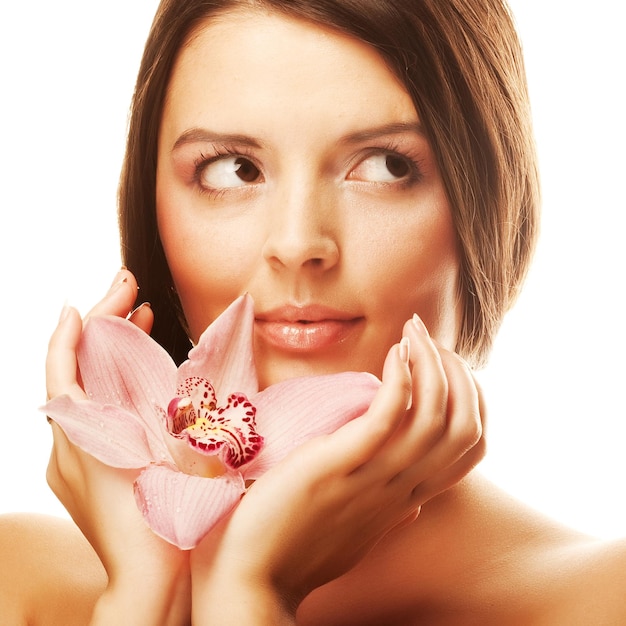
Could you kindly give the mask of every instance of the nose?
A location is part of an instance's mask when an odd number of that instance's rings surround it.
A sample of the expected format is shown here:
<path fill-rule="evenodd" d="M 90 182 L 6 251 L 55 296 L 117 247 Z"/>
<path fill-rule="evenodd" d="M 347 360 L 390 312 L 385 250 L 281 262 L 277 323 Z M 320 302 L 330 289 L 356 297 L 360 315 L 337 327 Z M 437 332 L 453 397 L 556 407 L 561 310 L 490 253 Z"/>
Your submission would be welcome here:
<path fill-rule="evenodd" d="M 295 185 L 292 192 L 277 193 L 269 212 L 267 235 L 263 249 L 263 258 L 276 270 L 296 272 L 301 271 L 325 272 L 335 266 L 339 260 L 339 223 L 330 198 L 324 198 L 322 192 L 313 188 L 306 192 L 303 185 Z"/>

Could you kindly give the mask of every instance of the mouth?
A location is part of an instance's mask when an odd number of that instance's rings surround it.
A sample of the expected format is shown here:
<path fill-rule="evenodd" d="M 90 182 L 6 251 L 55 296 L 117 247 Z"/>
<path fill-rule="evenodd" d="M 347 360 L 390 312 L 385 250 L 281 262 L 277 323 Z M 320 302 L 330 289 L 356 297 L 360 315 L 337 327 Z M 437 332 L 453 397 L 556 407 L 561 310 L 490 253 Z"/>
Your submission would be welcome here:
<path fill-rule="evenodd" d="M 278 349 L 293 352 L 306 352 L 319 351 L 331 348 L 345 342 L 353 334 L 357 331 L 364 321 L 364 317 L 356 316 L 346 312 L 321 306 L 284 306 L 265 312 L 257 314 L 255 320 L 255 329 L 261 339 Z"/>

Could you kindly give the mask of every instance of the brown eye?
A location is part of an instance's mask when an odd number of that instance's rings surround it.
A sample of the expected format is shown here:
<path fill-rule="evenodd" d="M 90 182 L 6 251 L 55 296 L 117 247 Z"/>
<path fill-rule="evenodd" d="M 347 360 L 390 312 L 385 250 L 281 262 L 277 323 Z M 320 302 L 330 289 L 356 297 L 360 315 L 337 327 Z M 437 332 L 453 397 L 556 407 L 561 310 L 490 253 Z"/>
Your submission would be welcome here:
<path fill-rule="evenodd" d="M 406 176 L 410 173 L 410 168 L 408 162 L 403 158 L 396 155 L 387 155 L 386 157 L 385 164 L 387 169 L 391 175 L 397 178 L 402 178 Z"/>
<path fill-rule="evenodd" d="M 260 181 L 261 174 L 258 168 L 248 159 L 238 156 L 229 156 L 221 158 L 215 159 L 203 166 L 199 174 L 199 181 L 202 186 L 208 189 L 226 189 L 240 187 L 248 183 L 255 183 Z"/>
<path fill-rule="evenodd" d="M 259 178 L 260 173 L 257 167 L 252 163 L 248 160 L 240 157 L 235 160 L 235 172 L 238 177 L 243 181 L 248 182 L 254 182 Z"/>
<path fill-rule="evenodd" d="M 391 153 L 380 153 L 369 156 L 362 161 L 349 173 L 349 178 L 366 182 L 385 183 L 397 182 L 403 180 L 409 179 L 415 174 L 415 167 L 409 159 L 400 155 Z"/>

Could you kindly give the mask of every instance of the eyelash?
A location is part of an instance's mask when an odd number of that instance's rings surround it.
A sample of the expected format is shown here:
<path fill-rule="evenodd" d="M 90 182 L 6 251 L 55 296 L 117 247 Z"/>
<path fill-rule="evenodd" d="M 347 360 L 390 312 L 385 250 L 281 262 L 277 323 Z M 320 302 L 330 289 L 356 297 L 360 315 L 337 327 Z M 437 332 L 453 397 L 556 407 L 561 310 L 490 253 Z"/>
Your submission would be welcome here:
<path fill-rule="evenodd" d="M 423 171 L 420 158 L 403 149 L 397 142 L 389 141 L 388 143 L 364 150 L 365 156 L 359 160 L 354 169 L 368 158 L 377 155 L 393 156 L 404 160 L 410 168 L 410 172 L 406 179 L 395 182 L 384 182 L 374 183 L 383 186 L 398 186 L 402 189 L 407 189 L 420 182 L 423 178 Z M 194 161 L 194 168 L 193 181 L 200 193 L 214 199 L 218 198 L 226 193 L 229 189 L 210 189 L 201 184 L 202 171 L 210 164 L 223 158 L 233 156 L 248 159 L 254 164 L 254 159 L 247 149 L 240 150 L 224 145 L 212 147 L 214 154 L 208 156 L 202 151 Z M 356 181 L 366 184 L 368 181 Z"/>
<path fill-rule="evenodd" d="M 245 158 L 254 163 L 253 157 L 246 149 L 240 150 L 224 145 L 212 146 L 213 155 L 208 156 L 204 153 L 200 152 L 198 157 L 194 161 L 194 166 L 193 181 L 200 194 L 205 195 L 212 199 L 218 198 L 222 195 L 226 193 L 229 189 L 213 189 L 205 187 L 201 182 L 201 177 L 204 170 L 208 165 L 223 158 L 232 156 Z"/>
<path fill-rule="evenodd" d="M 406 189 L 421 182 L 424 178 L 422 162 L 422 158 L 411 150 L 407 149 L 394 140 L 390 140 L 386 143 L 372 148 L 366 152 L 367 155 L 359 163 L 363 162 L 366 158 L 380 154 L 381 155 L 397 157 L 405 161 L 410 169 L 410 173 L 406 179 L 392 183 L 377 183 L 381 185 L 387 185 L 400 186 L 401 189 Z"/>

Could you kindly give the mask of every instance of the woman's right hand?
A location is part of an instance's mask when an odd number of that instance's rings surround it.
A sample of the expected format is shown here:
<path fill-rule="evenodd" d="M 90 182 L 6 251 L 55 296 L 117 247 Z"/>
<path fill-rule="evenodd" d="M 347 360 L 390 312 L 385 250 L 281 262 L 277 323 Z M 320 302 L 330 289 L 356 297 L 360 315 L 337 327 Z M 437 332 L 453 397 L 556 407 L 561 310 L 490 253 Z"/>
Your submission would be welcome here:
<path fill-rule="evenodd" d="M 145 523 L 135 503 L 133 492 L 133 482 L 138 472 L 134 470 L 122 470 L 106 466 L 71 443 L 57 424 L 51 421 L 53 432 L 53 446 L 47 474 L 49 485 L 97 553 L 109 577 L 107 590 L 97 604 L 92 624 L 131 623 L 140 625 L 188 624 L 189 610 L 189 584 L 188 555 L 154 535 Z M 77 370 L 76 351 L 83 323 L 76 309 L 66 307 L 50 340 L 46 363 L 47 391 L 49 399 L 65 393 L 78 400 L 85 398 Z M 127 316 L 136 298 L 137 287 L 133 274 L 121 269 L 105 298 L 91 310 L 88 316 L 109 315 Z M 129 316 L 139 327 L 149 333 L 153 315 L 148 307 L 142 307 Z"/>
<path fill-rule="evenodd" d="M 340 576 L 361 560 L 381 538 L 397 526 L 414 521 L 424 503 L 462 479 L 484 456 L 483 424 L 484 412 L 480 391 L 467 364 L 456 355 L 435 345 L 420 320 L 416 318 L 405 325 L 402 342 L 391 349 L 384 366 L 383 383 L 367 413 L 329 435 L 309 441 L 256 481 L 231 516 L 217 532 L 212 532 L 191 555 L 194 623 L 227 625 L 238 623 L 268 624 L 294 623 L 297 605 L 310 591 Z"/>

